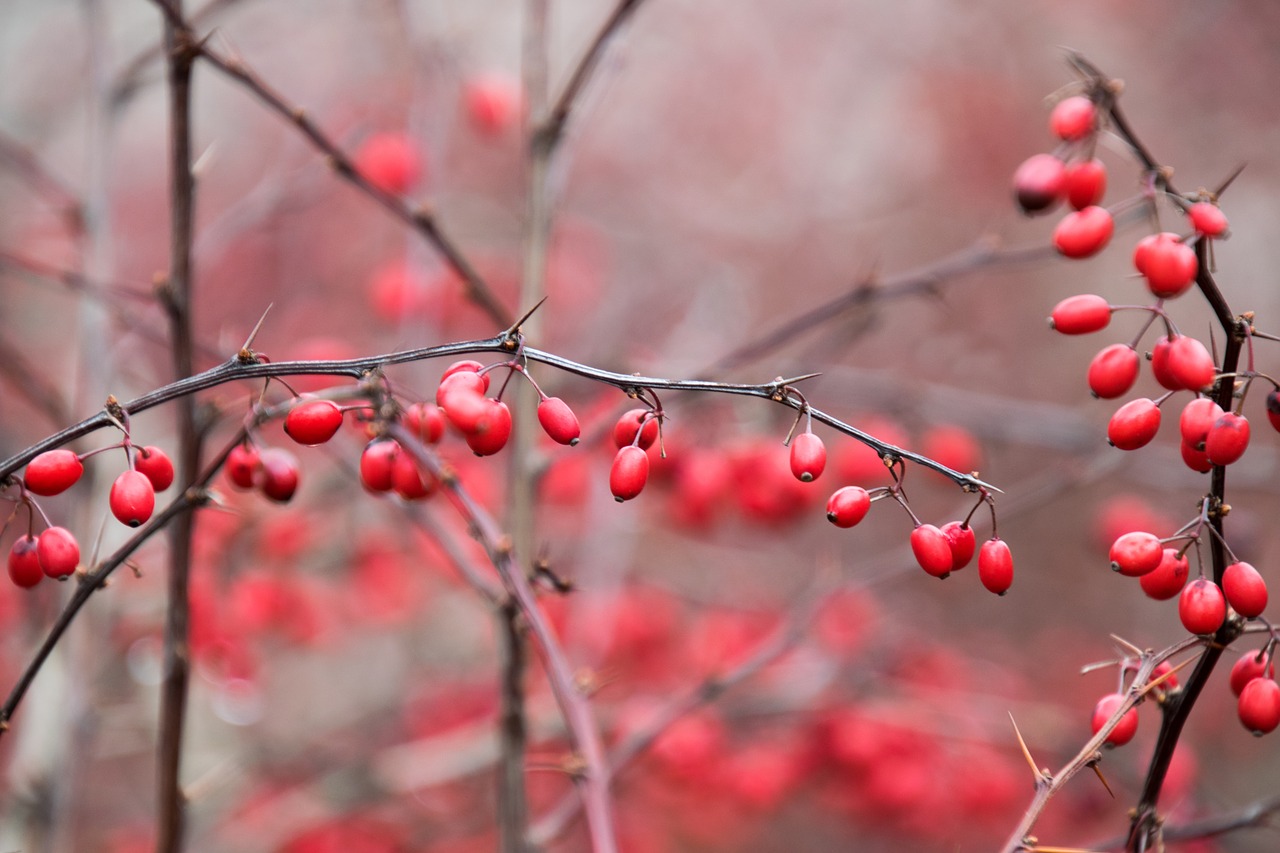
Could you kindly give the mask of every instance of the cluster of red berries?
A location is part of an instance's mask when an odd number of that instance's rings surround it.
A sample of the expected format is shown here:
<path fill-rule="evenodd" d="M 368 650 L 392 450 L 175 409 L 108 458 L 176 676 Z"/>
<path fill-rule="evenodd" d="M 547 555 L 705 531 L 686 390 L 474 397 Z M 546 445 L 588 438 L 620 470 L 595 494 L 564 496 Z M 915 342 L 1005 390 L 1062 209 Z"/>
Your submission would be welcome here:
<path fill-rule="evenodd" d="M 27 507 L 32 524 L 37 513 L 44 519 L 47 528 L 37 537 L 31 531 L 17 538 L 11 547 L 7 562 L 10 579 L 17 585 L 26 588 L 34 587 L 44 576 L 62 580 L 76 571 L 80 560 L 79 544 L 73 534 L 65 528 L 49 524 L 33 496 L 50 497 L 60 494 L 75 485 L 84 473 L 83 460 L 92 454 L 79 455 L 69 449 L 55 449 L 39 454 L 28 463 L 22 482 L 20 503 Z M 174 481 L 174 467 L 168 456 L 156 446 L 136 448 L 127 437 L 123 442 L 106 449 L 123 448 L 131 465 L 114 480 L 109 495 L 109 509 L 119 521 L 131 527 L 137 527 L 149 520 L 155 508 L 155 493 L 167 489 Z"/>

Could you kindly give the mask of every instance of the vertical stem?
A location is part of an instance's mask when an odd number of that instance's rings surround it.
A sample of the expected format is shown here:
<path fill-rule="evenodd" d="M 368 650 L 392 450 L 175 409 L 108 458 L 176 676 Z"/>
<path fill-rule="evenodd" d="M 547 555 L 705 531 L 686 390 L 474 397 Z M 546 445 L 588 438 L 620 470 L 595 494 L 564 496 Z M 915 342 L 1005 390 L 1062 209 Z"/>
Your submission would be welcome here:
<path fill-rule="evenodd" d="M 161 296 L 169 319 L 174 372 L 177 379 L 194 374 L 191 310 L 192 242 L 194 215 L 194 180 L 191 170 L 191 77 L 195 54 L 188 30 L 179 28 L 171 16 L 166 16 L 165 25 L 170 105 L 171 240 L 169 278 Z M 186 803 L 180 782 L 181 757 L 189 676 L 189 582 L 191 547 L 196 514 L 186 512 L 176 519 L 170 533 L 170 569 L 164 647 L 164 677 L 161 694 L 158 782 L 158 852 L 175 853 L 183 848 Z M 194 397 L 186 396 L 177 401 L 178 462 L 177 483 L 190 484 L 199 468 L 200 440 L 195 422 Z M 171 7 L 180 17 L 183 0 L 170 0 Z"/>
<path fill-rule="evenodd" d="M 525 639 L 521 630 L 519 609 L 515 601 L 509 598 L 499 609 L 501 680 L 500 752 L 498 801 L 500 848 L 505 853 L 523 853 L 527 848 L 525 834 L 528 817 L 525 791 L 524 762 L 527 734 L 524 708 L 523 677 L 526 667 Z"/>

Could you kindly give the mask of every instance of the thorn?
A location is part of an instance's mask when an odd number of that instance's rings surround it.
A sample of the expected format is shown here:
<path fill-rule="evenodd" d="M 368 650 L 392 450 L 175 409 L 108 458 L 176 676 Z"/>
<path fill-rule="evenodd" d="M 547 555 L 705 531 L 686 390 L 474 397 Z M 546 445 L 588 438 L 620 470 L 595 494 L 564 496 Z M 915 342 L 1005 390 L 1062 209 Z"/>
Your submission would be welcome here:
<path fill-rule="evenodd" d="M 262 327 L 269 312 L 273 306 L 273 303 L 269 303 L 257 323 L 240 349 L 236 357 L 237 361 L 242 364 L 253 364 L 258 362 L 258 357 L 251 351 L 251 346 Z"/>
<path fill-rule="evenodd" d="M 1115 799 L 1115 795 L 1104 776 L 1099 766 L 1099 762 L 1095 760 L 1091 762 L 1087 765 L 1093 769 L 1099 780 L 1112 798 Z"/>
<path fill-rule="evenodd" d="M 1163 674 L 1158 678 L 1148 682 L 1140 691 L 1140 695 L 1145 695 L 1149 692 L 1159 687 L 1193 662 L 1198 660 L 1198 658 L 1189 658 L 1167 672 Z"/>
<path fill-rule="evenodd" d="M 1120 644 L 1126 649 L 1136 655 L 1141 656 L 1145 653 L 1144 650 L 1124 639 L 1116 634 L 1113 633 L 1109 635 L 1114 641 Z"/>
<path fill-rule="evenodd" d="M 1014 719 L 1010 711 L 1009 717 L 1014 729 L 1017 740 L 1024 757 L 1031 769 L 1034 776 L 1036 777 L 1037 785 L 1045 781 L 1046 775 L 1036 764 Z"/>
<path fill-rule="evenodd" d="M 770 387 L 780 387 L 792 385 L 797 383 L 803 381 L 821 376 L 822 372 L 814 372 L 786 379 L 780 377 L 774 380 Z"/>
<path fill-rule="evenodd" d="M 519 332 L 521 325 L 529 319 L 547 300 L 550 296 L 545 296 L 540 300 L 522 316 L 517 320 L 505 331 L 501 337 L 508 338 L 514 337 Z"/>
<path fill-rule="evenodd" d="M 1240 163 L 1235 169 L 1219 186 L 1213 193 L 1215 199 L 1222 194 L 1241 173 L 1248 163 Z"/>

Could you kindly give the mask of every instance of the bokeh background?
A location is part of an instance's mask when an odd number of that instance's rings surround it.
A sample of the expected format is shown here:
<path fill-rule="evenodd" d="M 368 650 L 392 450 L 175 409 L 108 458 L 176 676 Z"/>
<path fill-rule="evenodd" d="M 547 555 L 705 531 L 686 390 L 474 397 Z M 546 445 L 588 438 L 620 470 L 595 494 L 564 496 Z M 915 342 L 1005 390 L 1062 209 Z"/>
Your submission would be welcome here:
<path fill-rule="evenodd" d="M 545 449 L 538 547 L 577 591 L 544 598 L 575 664 L 597 680 L 593 704 L 610 742 L 799 621 L 795 648 L 671 729 L 616 785 L 623 848 L 630 850 L 988 850 L 1002 842 L 1033 793 L 1008 720 L 1012 712 L 1039 763 L 1056 768 L 1086 740 L 1092 703 L 1115 688 L 1115 669 L 1080 675 L 1082 665 L 1117 657 L 1113 634 L 1157 650 L 1184 636 L 1175 609 L 1107 570 L 1108 535 L 1143 516 L 1163 535 L 1190 519 L 1205 480 L 1182 467 L 1169 424 L 1154 447 L 1124 455 L 1102 440 L 1112 404 L 1090 399 L 1083 374 L 1094 351 L 1137 332 L 1135 314 L 1088 340 L 1057 337 L 1043 321 L 1057 300 L 1082 291 L 1140 303 L 1128 248 L 1151 226 L 1131 218 L 1102 256 L 1079 263 L 1023 252 L 1012 261 L 952 262 L 974 248 L 1046 246 L 1055 216 L 1028 220 L 1013 208 L 1009 176 L 1026 156 L 1051 149 L 1045 98 L 1072 81 L 1063 49 L 1073 48 L 1125 83 L 1122 107 L 1182 190 L 1215 185 L 1243 162 L 1248 165 L 1222 201 L 1232 233 L 1217 249 L 1219 280 L 1236 310 L 1256 310 L 1261 330 L 1277 315 L 1280 9 L 1247 2 L 909 2 L 647 0 L 614 41 L 576 109 L 550 174 L 555 215 L 539 346 L 597 367 L 671 377 L 703 375 L 744 346 L 747 354 L 715 375 L 740 382 L 822 371 L 802 387 L 814 405 L 908 447 L 974 467 L 999 488 L 999 530 L 1016 555 L 1016 585 L 1000 599 L 982 589 L 972 568 L 938 584 L 912 563 L 907 516 L 887 501 L 850 532 L 828 526 L 821 505 L 841 477 L 875 479 L 854 442 L 826 433 L 833 468 L 804 489 L 785 474 L 787 415 L 755 401 L 669 397 L 668 460 L 641 499 L 619 507 L 607 493 L 607 428 L 628 403 L 616 392 L 543 369 L 536 378 L 578 408 L 590 436 L 578 449 Z M 451 566 L 484 558 L 448 505 L 406 504 L 364 493 L 352 473 L 363 438 L 356 424 L 325 449 L 299 450 L 304 486 L 287 507 L 223 486 L 225 508 L 202 515 L 195 602 L 197 659 L 185 769 L 192 800 L 191 850 L 493 850 L 497 662 L 493 616 Z M 166 113 L 158 11 L 143 0 L 8 0 L 0 10 L 0 337 L 4 350 L 0 453 L 6 456 L 97 410 L 109 393 L 125 400 L 171 379 L 152 279 L 167 267 Z M 205 367 L 232 355 L 270 304 L 256 348 L 274 358 L 370 354 L 494 333 L 429 246 L 339 177 L 301 135 L 233 82 L 198 64 L 195 91 L 199 194 L 195 317 Z M 470 93 L 480 80 L 518 92 L 523 35 L 519 2 L 212 1 L 197 24 L 351 153 L 384 132 L 410 139 L 421 168 L 405 195 L 426 204 L 513 310 L 517 308 L 527 179 L 518 111 L 496 127 L 477 119 Z M 163 543 L 153 545 L 83 612 L 0 743 L 2 849 L 119 851 L 149 849 L 164 579 Z M 1199 703 L 1163 802 L 1177 821 L 1231 810 L 1275 792 L 1274 744 L 1240 727 L 1223 673 Z M 1146 704 L 1137 739 L 1102 762 L 1116 799 L 1083 775 L 1045 812 L 1043 843 L 1086 846 L 1122 832 L 1155 737 L 1157 710 Z M 1255 444 L 1230 477 L 1231 547 L 1270 578 L 1277 555 L 1276 444 L 1254 392 Z M 528 777 L 535 818 L 569 791 L 559 719 L 536 664 L 526 680 L 535 732 Z M 69 590 L 47 583 L 33 592 L 0 588 L 4 690 L 29 658 Z M 101 500 L 120 460 L 105 454 L 71 495 L 41 502 L 50 516 L 105 552 L 123 538 Z M 550 3 L 549 58 L 556 92 L 611 9 L 607 2 Z M 968 513 L 970 499 L 937 476 L 913 469 L 907 483 L 916 513 L 936 524 Z M 881 293 L 767 350 L 753 344 L 789 319 L 863 285 Z M 464 484 L 501 516 L 507 461 L 456 454 Z M 1113 205 L 1139 193 L 1140 177 L 1120 144 L 1102 140 Z M 228 436 L 260 388 L 227 386 L 204 398 L 224 411 Z M 430 398 L 443 363 L 403 367 L 392 376 L 410 397 Z M 1274 850 L 1275 832 L 1255 829 L 1182 849 Z M 1211 317 L 1194 294 L 1172 309 L 1187 333 L 1207 336 Z M 144 443 L 173 446 L 170 416 L 160 411 L 134 420 Z M 586 849 L 581 824 L 572 825 L 548 849 Z M 816 587 L 836 590 L 814 615 L 802 604 Z M 1275 362 L 1274 344 L 1259 343 L 1258 369 Z M 1145 374 L 1133 394 L 1158 390 Z"/>

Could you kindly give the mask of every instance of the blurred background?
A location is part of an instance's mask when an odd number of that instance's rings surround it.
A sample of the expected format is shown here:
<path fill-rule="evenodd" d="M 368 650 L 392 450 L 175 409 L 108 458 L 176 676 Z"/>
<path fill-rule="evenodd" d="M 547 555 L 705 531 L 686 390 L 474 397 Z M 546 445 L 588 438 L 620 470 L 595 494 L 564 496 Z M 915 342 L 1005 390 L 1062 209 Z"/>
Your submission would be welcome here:
<path fill-rule="evenodd" d="M 1169 534 L 1193 517 L 1207 480 L 1183 467 L 1169 423 L 1153 446 L 1127 455 L 1103 441 L 1114 403 L 1090 399 L 1084 372 L 1095 351 L 1138 333 L 1138 315 L 1124 312 L 1101 334 L 1064 339 L 1044 323 L 1060 298 L 1089 291 L 1123 305 L 1149 301 L 1130 258 L 1149 221 L 1124 219 L 1108 251 L 1081 262 L 1043 252 L 1057 215 L 1027 220 L 1011 201 L 1011 173 L 1028 155 L 1053 149 L 1046 98 L 1073 82 L 1064 48 L 1076 49 L 1125 85 L 1121 103 L 1134 128 L 1184 192 L 1215 185 L 1247 163 L 1222 202 L 1232 235 L 1217 247 L 1218 279 L 1236 311 L 1256 310 L 1260 330 L 1275 331 L 1280 122 L 1280 8 L 1249 2 L 798 2 L 647 0 L 613 41 L 575 109 L 548 176 L 554 211 L 539 348 L 617 372 L 755 382 L 822 371 L 801 387 L 816 407 L 999 486 L 999 532 L 1015 554 L 1016 583 L 1004 598 L 984 591 L 971 567 L 938 584 L 911 560 L 908 515 L 886 500 L 855 530 L 837 530 L 823 519 L 824 500 L 839 485 L 884 483 L 874 453 L 819 427 L 833 461 L 815 484 L 799 485 L 786 469 L 789 412 L 751 399 L 667 395 L 666 454 L 641 498 L 619 506 L 606 490 L 613 420 L 633 404 L 616 391 L 543 368 L 534 377 L 578 411 L 586 436 L 576 449 L 539 444 L 538 552 L 576 591 L 542 598 L 575 667 L 588 676 L 605 742 L 616 743 L 719 675 L 741 675 L 728 691 L 660 730 L 655 747 L 624 767 L 615 786 L 621 847 L 632 851 L 996 849 L 1031 800 L 1032 784 L 1008 720 L 1012 713 L 1038 763 L 1056 769 L 1087 740 L 1092 705 L 1119 684 L 1116 668 L 1080 675 L 1081 666 L 1120 657 L 1114 636 L 1157 650 L 1184 637 L 1175 608 L 1108 571 L 1106 546 L 1126 528 Z M 456 569 L 461 561 L 493 576 L 463 520 L 439 498 L 413 503 L 364 492 L 354 474 L 365 427 L 351 426 L 324 448 L 298 449 L 303 485 L 287 506 L 220 484 L 224 507 L 201 514 L 193 596 L 195 677 L 183 774 L 191 801 L 190 849 L 212 851 L 493 850 L 498 671 L 494 615 Z M 8 456 L 68 424 L 169 381 L 165 320 L 152 286 L 168 265 L 167 113 L 159 11 L 143 0 L 8 0 L 0 10 L 0 380 L 0 454 Z M 426 207 L 516 314 L 528 185 L 521 72 L 523 4 L 507 2 L 208 0 L 187 10 L 216 51 L 237 58 L 394 192 Z M 497 332 L 428 243 L 338 176 L 306 139 L 240 85 L 197 63 L 194 113 L 198 205 L 195 320 L 203 368 L 230 357 L 271 305 L 254 348 L 274 359 L 368 355 Z M 156 540 L 83 611 L 0 742 L 0 849 L 134 852 L 151 844 L 165 560 Z M 1161 801 L 1171 824 L 1234 810 L 1276 790 L 1275 745 L 1242 729 L 1223 672 L 1198 703 Z M 1125 830 L 1154 741 L 1159 711 L 1145 703 L 1136 740 L 1101 763 L 1115 798 L 1086 773 L 1049 806 L 1036 832 L 1043 844 L 1101 847 Z M 1255 443 L 1229 476 L 1231 547 L 1270 578 L 1277 551 L 1276 443 L 1256 391 L 1247 402 Z M 570 793 L 565 734 L 536 658 L 525 682 L 534 741 L 526 764 L 534 825 Z M 0 583 L 0 689 L 8 691 L 71 591 L 48 581 L 31 592 Z M 40 503 L 52 520 L 77 532 L 88 562 L 125 538 L 103 510 L 120 458 L 104 453 L 72 492 Z M 607 2 L 549 4 L 550 91 L 557 94 L 612 9 Z M 454 435 L 441 449 L 482 503 L 503 518 L 507 455 L 476 460 Z M 973 501 L 940 476 L 912 467 L 906 485 L 916 514 L 935 525 L 967 515 Z M 1141 177 L 1121 144 L 1103 134 L 1111 207 L 1139 194 Z M 262 388 L 245 383 L 208 392 L 229 437 Z M 431 399 L 444 362 L 398 367 L 389 375 L 408 400 Z M 1171 850 L 1274 850 L 1274 830 L 1249 830 Z M 765 345 L 787 321 L 861 287 L 867 298 Z M 160 409 L 133 419 L 139 442 L 174 448 L 172 414 Z M 1207 339 L 1212 316 L 1194 293 L 1170 308 L 1185 332 Z M 562 826 L 546 850 L 587 849 L 581 820 Z M 1259 342 L 1258 369 L 1274 362 L 1273 345 Z M 1131 397 L 1159 391 L 1145 371 Z M 974 516 L 980 541 L 991 534 L 986 510 Z M 260 444 L 291 444 L 271 425 Z M 1168 206 L 1161 227 L 1186 231 Z"/>

